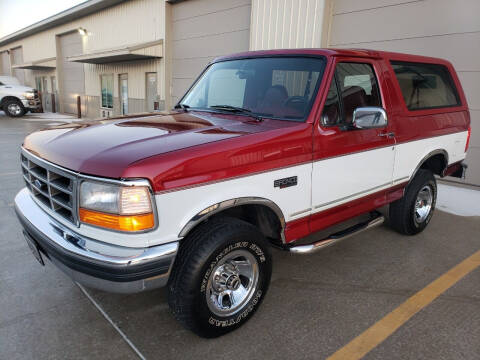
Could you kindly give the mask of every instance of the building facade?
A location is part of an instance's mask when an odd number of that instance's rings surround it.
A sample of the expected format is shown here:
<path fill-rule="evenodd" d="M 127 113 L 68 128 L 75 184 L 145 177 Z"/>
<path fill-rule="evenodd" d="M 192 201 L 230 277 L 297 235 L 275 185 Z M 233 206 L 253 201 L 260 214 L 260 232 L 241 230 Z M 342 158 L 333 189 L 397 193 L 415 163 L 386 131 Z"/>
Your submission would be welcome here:
<path fill-rule="evenodd" d="M 91 0 L 6 37 L 0 40 L 0 74 L 14 75 L 25 83 L 42 91 L 44 107 L 51 111 L 54 93 L 58 111 L 76 113 L 78 96 L 83 116 L 93 118 L 171 108 L 210 61 L 217 56 L 248 50 L 287 48 L 332 47 L 341 48 L 367 48 L 440 57 L 450 60 L 457 70 L 468 99 L 472 118 L 472 134 L 468 159 L 467 183 L 480 184 L 480 64 L 480 22 L 477 15 L 480 11 L 480 2 L 475 0 L 226 0 Z"/>
<path fill-rule="evenodd" d="M 160 79 L 164 76 L 163 41 L 165 37 L 165 1 L 151 0 L 129 1 L 98 1 L 94 0 L 82 4 L 19 32 L 0 40 L 0 59 L 2 72 L 17 77 L 21 82 L 37 88 L 43 95 L 44 108 L 51 110 L 51 94 L 56 94 L 56 107 L 60 112 L 77 114 L 77 97 L 80 96 L 82 115 L 92 118 L 145 111 L 163 107 L 165 95 Z"/>

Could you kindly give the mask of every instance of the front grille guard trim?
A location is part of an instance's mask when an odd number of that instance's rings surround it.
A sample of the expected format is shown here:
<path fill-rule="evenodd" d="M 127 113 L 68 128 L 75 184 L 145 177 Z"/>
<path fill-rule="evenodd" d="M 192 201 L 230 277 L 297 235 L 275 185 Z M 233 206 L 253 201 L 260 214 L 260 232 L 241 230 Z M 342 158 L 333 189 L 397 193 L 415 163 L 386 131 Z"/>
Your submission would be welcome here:
<path fill-rule="evenodd" d="M 72 172 L 64 170 L 45 161 L 22 149 L 21 156 L 21 162 L 23 177 L 26 184 L 34 198 L 38 200 L 55 212 L 73 224 L 79 227 L 78 210 L 77 202 L 78 198 L 77 193 L 78 175 Z"/>

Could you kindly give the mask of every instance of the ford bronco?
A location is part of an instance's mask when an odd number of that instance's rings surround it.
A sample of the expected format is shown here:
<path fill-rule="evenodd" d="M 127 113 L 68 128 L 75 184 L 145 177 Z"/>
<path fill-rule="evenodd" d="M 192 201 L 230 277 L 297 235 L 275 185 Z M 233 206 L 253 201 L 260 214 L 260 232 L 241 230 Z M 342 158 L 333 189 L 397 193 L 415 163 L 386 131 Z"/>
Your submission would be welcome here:
<path fill-rule="evenodd" d="M 436 176 L 464 176 L 464 162 L 471 133 L 468 106 L 458 78 L 451 64 L 445 60 L 402 54 L 364 50 L 304 49 L 249 52 L 218 58 L 211 62 L 171 112 L 69 124 L 36 132 L 25 138 L 21 151 L 21 166 L 26 187 L 16 195 L 15 206 L 27 242 L 41 264 L 47 258 L 79 283 L 106 291 L 131 293 L 167 285 L 169 304 L 176 318 L 187 328 L 204 337 L 217 337 L 239 327 L 251 317 L 266 296 L 272 269 L 271 245 L 298 254 L 311 253 L 383 222 L 385 216 L 376 210 L 389 204 L 389 224 L 404 235 L 414 235 L 424 230 L 434 214 L 437 193 Z"/>

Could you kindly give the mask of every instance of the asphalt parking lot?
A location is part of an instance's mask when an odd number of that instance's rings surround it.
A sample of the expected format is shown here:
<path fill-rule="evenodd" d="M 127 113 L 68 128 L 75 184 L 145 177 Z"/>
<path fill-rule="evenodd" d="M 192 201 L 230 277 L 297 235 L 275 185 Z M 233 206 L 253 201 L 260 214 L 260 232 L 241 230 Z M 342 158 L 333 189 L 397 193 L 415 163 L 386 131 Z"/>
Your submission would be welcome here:
<path fill-rule="evenodd" d="M 437 210 L 427 230 L 415 237 L 405 237 L 394 232 L 385 225 L 353 237 L 313 255 L 301 256 L 275 251 L 272 282 L 267 296 L 260 309 L 247 324 L 235 332 L 214 340 L 202 339 L 183 329 L 170 314 L 163 289 L 136 295 L 115 295 L 89 289 L 85 292 L 49 263 L 43 268 L 36 262 L 23 238 L 13 207 L 14 196 L 23 186 L 19 163 L 18 149 L 25 135 L 60 120 L 28 118 L 8 119 L 0 111 L 0 310 L 0 359 L 127 359 L 131 358 L 168 359 L 228 358 L 233 359 L 323 359 L 335 353 L 400 306 L 421 290 L 480 249 L 480 216 L 460 216 Z M 480 359 L 480 266 L 470 272 L 415 314 L 390 335 L 378 341 L 364 359 Z"/>

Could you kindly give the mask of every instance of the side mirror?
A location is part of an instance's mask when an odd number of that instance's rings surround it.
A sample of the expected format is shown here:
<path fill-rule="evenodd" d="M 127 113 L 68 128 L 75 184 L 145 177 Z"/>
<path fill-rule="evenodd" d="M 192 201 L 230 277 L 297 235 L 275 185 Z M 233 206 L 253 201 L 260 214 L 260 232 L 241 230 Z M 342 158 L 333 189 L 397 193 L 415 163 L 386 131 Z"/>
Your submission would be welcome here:
<path fill-rule="evenodd" d="M 360 107 L 354 110 L 353 117 L 353 127 L 359 129 L 367 129 L 382 128 L 387 126 L 388 122 L 386 111 L 382 108 L 378 107 Z"/>
<path fill-rule="evenodd" d="M 333 124 L 330 124 L 330 120 L 328 115 L 324 113 L 324 114 L 321 115 L 321 124 L 324 126 L 329 126 Z"/>

